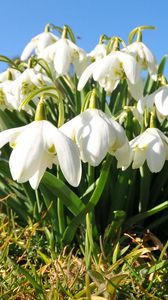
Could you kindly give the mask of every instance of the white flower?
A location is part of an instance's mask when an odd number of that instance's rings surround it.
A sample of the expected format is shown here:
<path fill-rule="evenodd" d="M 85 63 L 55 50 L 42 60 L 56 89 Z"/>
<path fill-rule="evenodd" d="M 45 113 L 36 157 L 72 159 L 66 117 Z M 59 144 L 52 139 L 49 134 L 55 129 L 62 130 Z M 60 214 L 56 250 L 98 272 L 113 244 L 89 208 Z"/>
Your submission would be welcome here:
<path fill-rule="evenodd" d="M 0 74 L 0 83 L 5 81 L 8 80 L 14 80 L 18 77 L 20 76 L 21 72 L 13 68 L 8 68 L 7 70 L 1 73 Z"/>
<path fill-rule="evenodd" d="M 148 128 L 146 131 L 135 138 L 131 141 L 130 140 L 130 145 L 133 151 L 132 154 L 132 162 L 133 160 L 132 168 L 135 169 L 141 167 L 144 163 L 146 159 L 147 163 L 147 164 L 149 168 L 152 173 L 159 172 L 160 172 L 163 167 L 165 160 L 168 160 L 168 139 L 159 129 L 155 128 Z"/>
<path fill-rule="evenodd" d="M 87 67 L 80 78 L 78 85 L 78 90 L 82 90 L 89 78 L 92 76 L 94 80 L 99 82 L 100 86 L 104 88 L 107 93 L 111 93 L 115 89 L 118 84 L 120 80 L 126 76 L 127 81 L 131 92 L 133 86 L 135 85 L 134 89 L 133 94 L 135 94 L 136 85 L 138 85 L 138 91 L 141 84 L 139 74 L 140 71 L 139 66 L 134 57 L 126 53 L 120 51 L 116 51 L 109 54 L 103 58 L 98 60 Z M 142 93 L 138 92 L 138 96 L 140 94 Z"/>
<path fill-rule="evenodd" d="M 29 181 L 33 189 L 37 189 L 40 181 L 47 167 L 51 168 L 53 163 L 57 160 L 64 176 L 71 185 L 76 186 L 79 184 L 81 176 L 81 163 L 79 157 L 79 152 L 76 145 L 53 125 L 49 122 L 44 120 L 42 121 L 35 121 L 25 126 L 6 130 L 0 133 L 0 148 L 9 142 L 13 149 L 9 161 L 10 169 L 13 179 L 21 183 Z"/>
<path fill-rule="evenodd" d="M 71 64 L 73 64 L 77 76 L 80 76 L 84 69 L 86 68 L 87 64 L 87 59 L 85 51 L 77 46 L 71 41 L 65 38 L 60 38 L 59 40 L 52 45 L 47 47 L 45 50 L 40 53 L 39 57 L 45 59 L 49 64 L 51 67 L 53 63 L 53 65 L 56 72 L 59 76 L 67 75 Z"/>
<path fill-rule="evenodd" d="M 1 83 L 0 84 L 0 101 L 1 105 L 4 104 L 4 106 L 11 110 L 15 109 L 17 110 L 25 97 L 38 88 L 39 88 L 45 85 L 46 86 L 52 86 L 53 84 L 51 80 L 45 75 L 30 68 L 31 69 L 27 69 L 17 77 L 18 78 L 12 81 L 8 80 L 7 80 Z"/>
<path fill-rule="evenodd" d="M 7 108 L 7 109 L 11 110 L 18 109 L 18 102 L 13 93 L 13 81 L 9 80 L 5 80 L 4 82 L 0 83 L 0 109 L 3 110 Z"/>
<path fill-rule="evenodd" d="M 26 46 L 23 51 L 21 55 L 21 60 L 27 60 L 30 55 L 34 50 L 37 55 L 39 54 L 48 46 L 56 42 L 58 39 L 55 35 L 50 32 L 44 32 L 34 37 Z"/>
<path fill-rule="evenodd" d="M 157 116 L 159 120 L 162 123 L 167 117 L 168 119 L 168 86 L 163 86 L 161 87 L 153 93 L 149 95 L 147 95 L 144 99 L 144 105 L 150 110 L 152 110 L 154 105 L 155 105 L 156 109 Z"/>
<path fill-rule="evenodd" d="M 150 95 L 146 95 L 145 97 L 140 99 L 137 104 L 137 108 L 135 111 L 135 116 L 139 121 L 142 120 L 145 108 L 148 109 L 149 112 L 152 112 L 154 110 L 154 106 L 156 110 L 156 114 L 161 124 L 166 118 L 167 120 L 168 116 L 168 86 L 162 86 Z"/>
<path fill-rule="evenodd" d="M 97 61 L 97 60 L 101 59 L 107 55 L 107 53 L 106 48 L 107 48 L 106 44 L 102 43 L 98 44 L 97 44 L 95 48 L 92 51 L 87 54 L 88 57 Z"/>
<path fill-rule="evenodd" d="M 124 130 L 121 125 L 101 111 L 97 109 L 88 109 L 73 119 L 64 124 L 60 129 L 63 133 L 75 141 L 80 150 L 81 158 L 83 162 L 88 162 L 90 165 L 95 166 L 99 165 L 104 158 L 108 152 L 113 155 L 115 155 L 117 149 L 121 148 L 124 145 L 129 144 L 126 136 Z M 127 165 L 127 158 L 125 154 L 125 159 L 120 156 L 120 160 L 121 158 Z"/>
<path fill-rule="evenodd" d="M 144 43 L 140 42 L 134 42 L 122 50 L 127 52 L 134 56 L 137 60 L 139 64 L 140 64 L 142 69 L 148 69 L 149 72 L 153 80 L 157 81 L 157 68 L 158 70 L 157 63 L 155 57 L 151 51 Z"/>

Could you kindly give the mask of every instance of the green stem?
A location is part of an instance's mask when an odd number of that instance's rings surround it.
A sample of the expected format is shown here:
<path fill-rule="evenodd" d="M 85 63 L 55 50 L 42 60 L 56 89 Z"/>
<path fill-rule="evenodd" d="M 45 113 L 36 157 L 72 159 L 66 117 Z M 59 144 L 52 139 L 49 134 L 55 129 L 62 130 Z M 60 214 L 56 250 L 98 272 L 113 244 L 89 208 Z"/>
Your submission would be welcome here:
<path fill-rule="evenodd" d="M 81 110 L 81 100 L 80 93 L 77 89 L 78 81 L 76 74 L 75 76 L 75 90 L 76 88 L 75 95 L 76 109 L 76 113 L 79 114 L 80 114 Z"/>
<path fill-rule="evenodd" d="M 105 112 L 106 98 L 106 93 L 104 89 L 102 89 L 102 93 L 101 102 L 101 107 L 103 112 Z"/>
<path fill-rule="evenodd" d="M 57 200 L 57 210 L 58 216 L 59 232 L 62 237 L 63 235 L 63 234 L 65 230 L 66 226 L 65 225 L 65 217 L 64 206 L 62 201 L 61 198 L 58 197 Z M 60 177 L 59 166 L 57 169 L 57 178 L 60 179 Z"/>
<path fill-rule="evenodd" d="M 42 213 L 41 212 L 40 200 L 39 197 L 38 190 L 35 190 L 35 193 L 37 205 L 38 213 Z"/>
<path fill-rule="evenodd" d="M 148 206 L 150 192 L 151 174 L 146 164 L 145 164 L 141 167 L 140 171 L 141 170 L 140 188 L 140 192 L 139 207 L 139 212 L 145 212 Z"/>
<path fill-rule="evenodd" d="M 95 169 L 92 165 L 91 167 L 88 163 L 88 188 L 95 180 Z"/>
<path fill-rule="evenodd" d="M 58 124 L 58 128 L 62 126 L 64 123 L 64 104 L 62 98 L 59 98 L 59 107 L 58 105 L 59 109 L 59 115 Z"/>
<path fill-rule="evenodd" d="M 58 216 L 59 232 L 61 236 L 62 236 L 65 230 L 65 215 L 63 203 L 61 199 L 59 197 L 57 200 L 57 208 Z"/>
<path fill-rule="evenodd" d="M 72 241 L 77 228 L 83 221 L 85 218 L 86 214 L 94 209 L 100 198 L 106 184 L 108 177 L 111 164 L 111 156 L 108 154 L 106 159 L 102 167 L 98 183 L 90 199 L 83 210 L 75 217 L 66 229 L 63 239 L 65 243 L 68 243 Z"/>

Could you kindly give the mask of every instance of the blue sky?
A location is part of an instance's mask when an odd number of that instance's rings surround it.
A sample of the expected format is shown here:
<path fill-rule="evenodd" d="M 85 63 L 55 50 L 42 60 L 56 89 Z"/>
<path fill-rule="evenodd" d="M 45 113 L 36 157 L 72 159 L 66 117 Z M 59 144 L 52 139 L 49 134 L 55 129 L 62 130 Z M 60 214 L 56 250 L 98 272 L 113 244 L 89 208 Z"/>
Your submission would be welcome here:
<path fill-rule="evenodd" d="M 27 42 L 34 36 L 43 31 L 45 24 L 50 23 L 60 26 L 67 24 L 72 28 L 76 37 L 80 37 L 77 41 L 78 45 L 88 51 L 92 50 L 98 41 L 100 35 L 105 33 L 109 36 L 119 35 L 127 42 L 129 32 L 134 28 L 140 25 L 153 25 L 158 28 L 155 30 L 146 30 L 143 35 L 143 42 L 154 52 L 158 62 L 164 54 L 168 54 L 168 0 L 162 0 L 158 1 L 154 0 L 121 0 L 117 1 L 109 0 L 101 1 L 97 0 L 87 0 L 83 1 L 79 0 L 59 1 L 55 0 L 14 0 L 1 1 L 0 30 L 0 53 L 11 58 L 20 55 Z M 165 71 L 168 75 L 168 66 Z M 2 63 L 0 63 L 0 71 L 2 68 Z"/>

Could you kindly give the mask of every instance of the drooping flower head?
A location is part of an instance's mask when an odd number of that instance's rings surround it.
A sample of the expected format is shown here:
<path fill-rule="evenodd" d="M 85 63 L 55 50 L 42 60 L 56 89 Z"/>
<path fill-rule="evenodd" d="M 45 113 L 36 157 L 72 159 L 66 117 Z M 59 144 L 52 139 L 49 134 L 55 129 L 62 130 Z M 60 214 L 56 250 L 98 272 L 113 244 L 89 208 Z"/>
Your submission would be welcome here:
<path fill-rule="evenodd" d="M 20 127 L 6 130 L 0 133 L 0 148 L 9 142 L 13 149 L 9 161 L 10 170 L 13 178 L 15 181 L 22 183 L 29 181 L 33 189 L 37 189 L 41 179 L 46 169 L 51 168 L 53 163 L 59 164 L 63 174 L 67 181 L 73 186 L 78 186 L 81 178 L 81 164 L 77 147 L 73 142 L 53 125 L 49 122 L 44 120 L 39 121 L 34 121 L 27 125 Z"/>
<path fill-rule="evenodd" d="M 50 78 L 44 74 L 38 72 L 32 68 L 27 68 L 24 72 L 19 74 L 15 80 L 7 80 L 1 83 L 0 84 L 0 96 L 1 108 L 7 108 L 11 110 L 15 109 L 17 110 L 25 97 L 26 97 L 32 92 L 38 88 L 47 85 L 52 87 L 53 83 Z"/>
<path fill-rule="evenodd" d="M 163 167 L 165 160 L 168 160 L 168 139 L 159 129 L 155 128 L 148 128 L 147 130 L 135 138 L 131 141 L 130 140 L 130 145 L 133 151 L 132 152 L 132 168 L 135 169 L 141 167 L 144 163 L 146 161 L 149 168 L 152 173 L 160 172 Z"/>
<path fill-rule="evenodd" d="M 137 106 L 137 107 L 134 112 L 135 116 L 141 124 L 142 122 L 142 121 L 145 109 L 146 109 L 150 112 L 156 111 L 156 114 L 158 119 L 160 123 L 163 123 L 166 118 L 167 120 L 168 116 L 168 86 L 166 85 L 161 87 L 151 94 L 149 95 L 147 95 L 138 101 Z"/>
<path fill-rule="evenodd" d="M 140 70 L 139 66 L 134 57 L 127 53 L 119 51 L 114 51 L 116 52 L 112 52 L 103 58 L 93 63 L 87 67 L 80 78 L 78 85 L 78 90 L 82 90 L 89 78 L 92 76 L 94 80 L 98 82 L 100 86 L 104 88 L 107 93 L 111 93 L 117 86 L 121 79 L 126 78 L 130 91 L 133 95 L 133 96 L 137 97 L 136 92 L 138 88 L 138 97 L 143 94 L 143 90 L 142 83 L 140 77 Z"/>
<path fill-rule="evenodd" d="M 124 130 L 121 125 L 101 111 L 97 109 L 88 109 L 73 119 L 69 121 L 59 128 L 66 135 L 76 142 L 77 146 L 79 147 L 81 158 L 83 162 L 88 162 L 90 165 L 95 166 L 99 165 L 104 158 L 108 152 L 115 156 L 116 150 L 122 147 L 127 145 L 127 150 L 124 154 L 125 156 L 120 155 L 119 159 L 123 159 L 123 163 L 127 165 L 128 161 L 130 147 L 126 136 Z"/>
<path fill-rule="evenodd" d="M 148 70 L 153 80 L 156 81 L 157 79 L 157 72 L 158 68 L 156 60 L 154 55 L 151 51 L 144 43 L 136 41 L 136 42 L 133 43 L 127 46 L 128 47 L 122 50 L 122 51 L 126 52 L 134 56 L 137 61 L 140 65 L 142 69 Z"/>
<path fill-rule="evenodd" d="M 72 64 L 73 64 L 75 72 L 78 76 L 80 76 L 82 72 L 83 72 L 87 65 L 87 59 L 85 51 L 77 46 L 73 42 L 66 38 L 60 38 L 59 40 L 52 45 L 47 47 L 45 50 L 40 53 L 39 58 L 42 58 L 46 60 L 53 70 L 54 68 L 55 70 L 57 75 L 60 76 L 67 75 L 69 71 L 71 63 Z"/>
<path fill-rule="evenodd" d="M 43 32 L 33 38 L 31 40 L 26 46 L 23 51 L 21 55 L 21 59 L 22 61 L 27 60 L 32 53 L 35 52 L 36 55 L 39 55 L 45 48 L 54 43 L 58 40 L 58 37 L 53 34 L 54 33 L 48 32 Z"/>

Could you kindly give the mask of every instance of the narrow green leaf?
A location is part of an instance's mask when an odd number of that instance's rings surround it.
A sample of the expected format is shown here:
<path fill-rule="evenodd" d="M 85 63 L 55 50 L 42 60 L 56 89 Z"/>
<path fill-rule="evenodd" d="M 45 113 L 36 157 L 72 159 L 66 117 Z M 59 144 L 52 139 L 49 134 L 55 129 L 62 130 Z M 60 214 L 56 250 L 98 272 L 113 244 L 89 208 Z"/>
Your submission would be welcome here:
<path fill-rule="evenodd" d="M 112 156 L 108 155 L 105 162 L 103 163 L 102 168 L 99 179 L 98 183 L 92 195 L 85 208 L 72 220 L 70 224 L 66 229 L 63 237 L 63 241 L 66 243 L 70 243 L 73 239 L 78 226 L 83 222 L 88 212 L 92 211 L 98 202 L 103 191 L 108 178 L 109 171 L 111 164 L 111 157 Z"/>
<path fill-rule="evenodd" d="M 159 76 L 163 75 L 165 67 L 168 57 L 168 55 L 164 55 L 159 65 L 158 70 L 158 74 Z"/>
<path fill-rule="evenodd" d="M 40 190 L 43 192 L 46 187 L 54 197 L 58 196 L 63 202 L 66 207 L 76 216 L 81 210 L 85 208 L 85 207 L 81 200 L 65 183 L 52 174 L 47 172 L 46 172 L 42 179 L 40 186 Z"/>
<path fill-rule="evenodd" d="M 129 219 L 128 220 L 125 224 L 124 227 L 125 229 L 134 224 L 135 224 L 140 221 L 146 219 L 146 218 L 155 214 L 167 208 L 168 208 L 168 201 L 165 201 L 165 202 L 151 209 L 146 211 L 146 212 L 141 213 L 134 216 Z"/>

